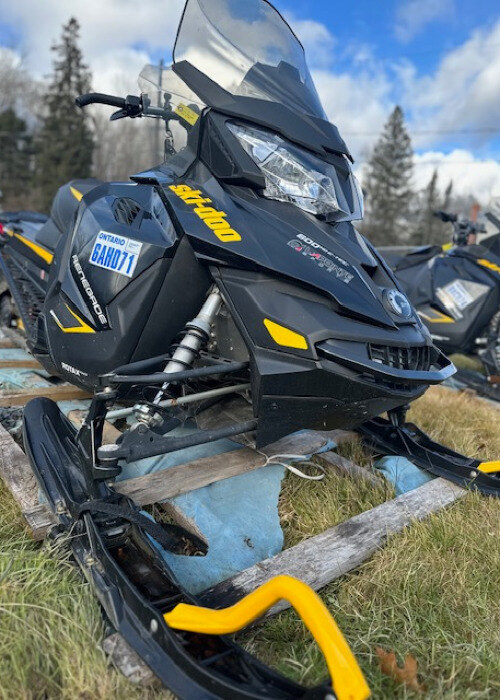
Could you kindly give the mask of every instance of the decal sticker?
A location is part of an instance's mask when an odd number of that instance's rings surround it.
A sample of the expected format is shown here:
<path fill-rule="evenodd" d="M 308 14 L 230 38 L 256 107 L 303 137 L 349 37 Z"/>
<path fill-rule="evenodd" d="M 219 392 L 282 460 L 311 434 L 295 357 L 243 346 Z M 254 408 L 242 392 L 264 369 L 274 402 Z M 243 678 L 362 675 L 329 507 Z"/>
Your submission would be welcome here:
<path fill-rule="evenodd" d="M 174 112 L 191 125 L 194 126 L 198 120 L 199 116 L 195 111 L 183 103 L 179 103 L 177 107 L 175 108 Z"/>
<path fill-rule="evenodd" d="M 91 286 L 86 277 L 77 255 L 75 253 L 72 257 L 73 268 L 74 268 L 76 274 L 75 278 L 81 289 L 88 298 L 91 304 L 94 320 L 99 321 L 102 326 L 107 329 L 109 326 L 107 318 L 93 291 Z"/>
<path fill-rule="evenodd" d="M 231 242 L 241 241 L 241 236 L 230 225 L 226 220 L 227 214 L 222 211 L 218 211 L 214 208 L 206 205 L 212 203 L 211 199 L 202 196 L 201 190 L 194 190 L 190 187 L 181 183 L 180 185 L 172 185 L 168 187 L 181 199 L 187 204 L 194 206 L 194 212 L 215 235 L 220 240 L 224 243 Z"/>
<path fill-rule="evenodd" d="M 456 280 L 442 288 L 437 288 L 436 293 L 438 298 L 441 302 L 456 320 L 462 318 L 462 311 L 468 307 L 474 300 L 474 298 L 467 290 L 460 280 Z"/>
<path fill-rule="evenodd" d="M 87 373 L 72 366 L 64 362 L 61 362 L 61 367 L 67 372 L 73 374 L 77 376 L 88 376 L 88 373 Z"/>
<path fill-rule="evenodd" d="M 94 243 L 89 260 L 90 263 L 99 267 L 124 275 L 128 277 L 132 277 L 142 248 L 142 243 L 126 237 L 103 231 L 100 231 Z"/>
<path fill-rule="evenodd" d="M 350 283 L 354 276 L 331 260 L 327 258 L 309 245 L 305 245 L 301 240 L 293 239 L 286 244 L 294 249 L 298 253 L 300 253 L 314 262 L 321 268 L 325 269 L 327 272 L 335 274 L 335 276 L 346 284 Z"/>
<path fill-rule="evenodd" d="M 328 255 L 344 266 L 350 269 L 350 265 L 343 259 L 336 254 L 312 239 L 303 234 L 298 234 L 297 238 L 304 242 L 308 245 L 315 249 L 320 250 Z"/>

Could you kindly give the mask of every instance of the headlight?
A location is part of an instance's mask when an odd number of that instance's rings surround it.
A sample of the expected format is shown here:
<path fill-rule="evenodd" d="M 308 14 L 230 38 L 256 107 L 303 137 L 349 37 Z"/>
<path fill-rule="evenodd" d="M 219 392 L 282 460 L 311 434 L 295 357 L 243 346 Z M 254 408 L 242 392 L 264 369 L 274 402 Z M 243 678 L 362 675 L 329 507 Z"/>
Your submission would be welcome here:
<path fill-rule="evenodd" d="M 344 156 L 335 156 L 339 161 L 338 168 L 285 140 L 277 134 L 234 122 L 229 122 L 228 127 L 262 171 L 266 181 L 266 187 L 263 192 L 264 197 L 293 203 L 305 211 L 337 221 L 355 220 L 363 218 L 363 196 L 348 159 Z"/>

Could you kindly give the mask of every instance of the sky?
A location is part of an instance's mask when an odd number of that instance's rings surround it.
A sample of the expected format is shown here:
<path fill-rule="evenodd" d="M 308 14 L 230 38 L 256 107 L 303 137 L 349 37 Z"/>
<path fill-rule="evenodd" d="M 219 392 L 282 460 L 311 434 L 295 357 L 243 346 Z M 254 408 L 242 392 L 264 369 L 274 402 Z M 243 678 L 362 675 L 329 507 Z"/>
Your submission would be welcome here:
<path fill-rule="evenodd" d="M 329 119 L 338 126 L 361 171 L 386 119 L 396 103 L 403 107 L 415 150 L 415 187 L 424 187 L 437 167 L 442 190 L 452 178 L 456 194 L 472 194 L 485 206 L 491 197 L 500 195 L 500 4 L 498 0 L 276 0 L 276 6 L 289 22 L 305 48 L 309 66 Z M 50 45 L 58 38 L 62 23 L 74 14 L 81 22 L 81 43 L 85 58 L 93 73 L 93 88 L 97 91 L 121 93 L 137 92 L 137 77 L 143 65 L 164 56 L 168 61 L 184 0 L 35 0 L 0 0 L 0 51 L 13 51 L 36 77 L 42 78 L 50 72 L 51 58 Z"/>

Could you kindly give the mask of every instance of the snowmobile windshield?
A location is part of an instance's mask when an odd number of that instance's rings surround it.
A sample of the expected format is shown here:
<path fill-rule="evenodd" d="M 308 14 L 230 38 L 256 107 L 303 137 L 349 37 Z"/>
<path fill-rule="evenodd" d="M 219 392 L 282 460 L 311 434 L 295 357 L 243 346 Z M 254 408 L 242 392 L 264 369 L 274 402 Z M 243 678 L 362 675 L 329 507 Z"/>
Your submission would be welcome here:
<path fill-rule="evenodd" d="M 184 60 L 232 95 L 258 98 L 285 105 L 295 110 L 322 119 L 326 117 L 307 66 L 303 47 L 283 17 L 265 0 L 188 0 L 180 23 L 173 54 L 174 65 Z"/>

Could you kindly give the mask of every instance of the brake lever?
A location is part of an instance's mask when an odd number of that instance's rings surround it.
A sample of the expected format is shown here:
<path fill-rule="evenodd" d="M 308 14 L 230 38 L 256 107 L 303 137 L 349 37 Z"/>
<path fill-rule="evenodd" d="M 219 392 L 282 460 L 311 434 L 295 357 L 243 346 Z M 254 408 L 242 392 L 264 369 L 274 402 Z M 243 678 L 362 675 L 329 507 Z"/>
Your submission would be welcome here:
<path fill-rule="evenodd" d="M 113 121 L 127 117 L 133 118 L 142 117 L 143 113 L 143 105 L 142 98 L 134 95 L 127 95 L 125 103 L 125 107 L 113 113 L 110 117 L 110 121 Z"/>

